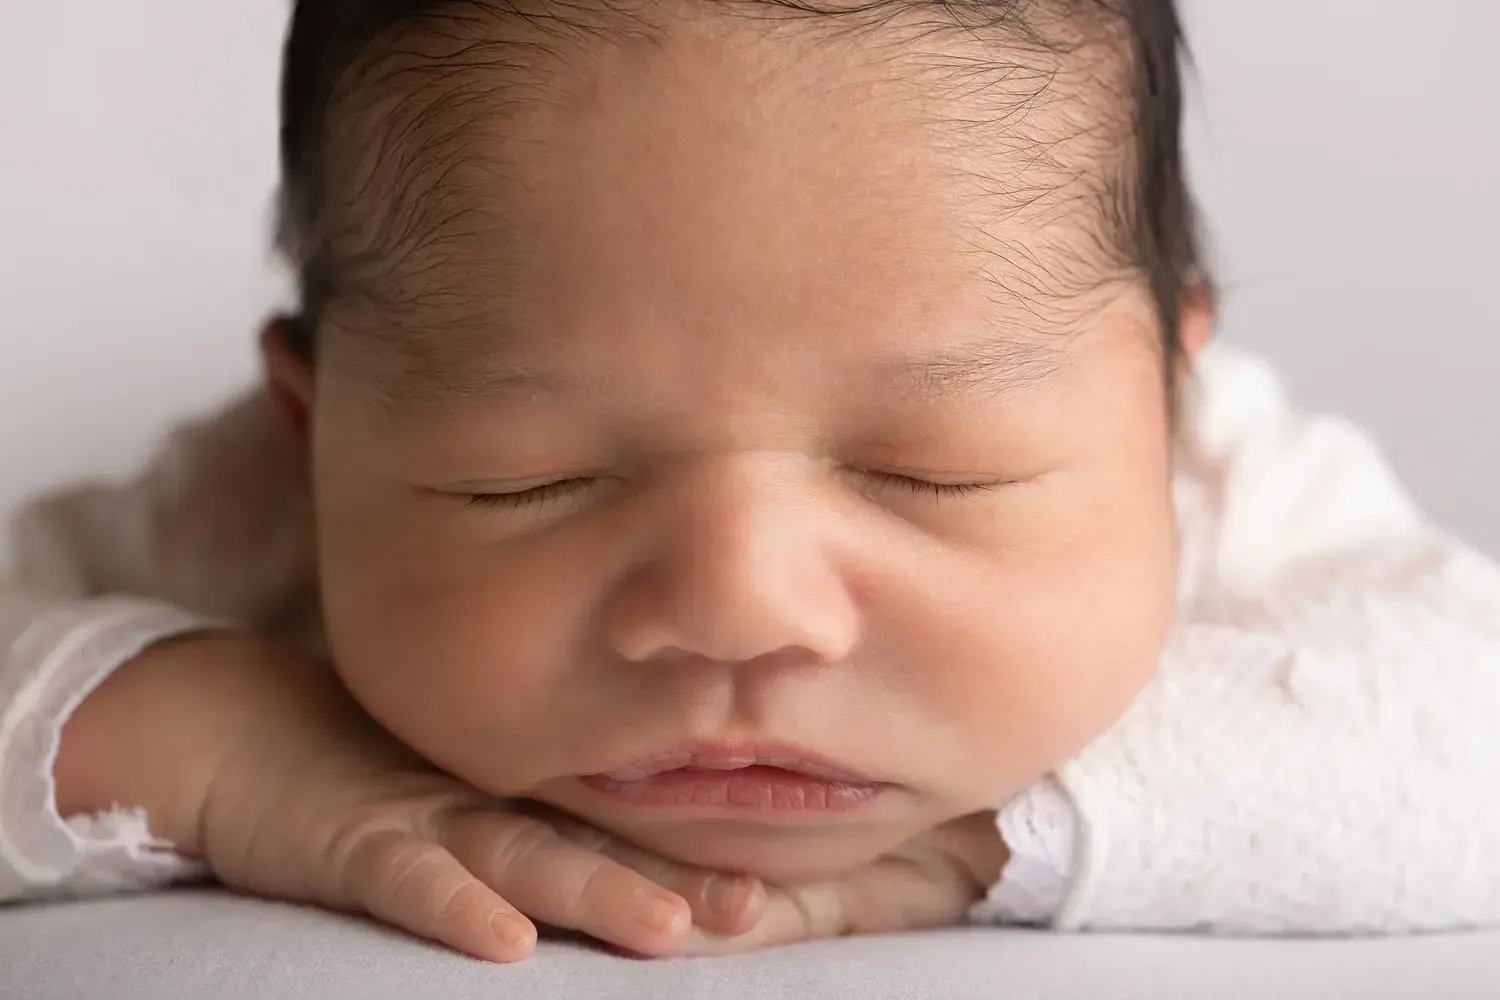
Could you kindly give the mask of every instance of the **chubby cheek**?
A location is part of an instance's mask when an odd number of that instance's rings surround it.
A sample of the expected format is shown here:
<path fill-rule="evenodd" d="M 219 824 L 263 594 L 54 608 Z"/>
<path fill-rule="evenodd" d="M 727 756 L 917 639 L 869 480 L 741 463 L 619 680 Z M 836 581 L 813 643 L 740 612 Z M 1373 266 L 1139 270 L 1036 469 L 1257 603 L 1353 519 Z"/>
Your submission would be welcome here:
<path fill-rule="evenodd" d="M 1086 515 L 1084 510 L 999 553 L 970 554 L 945 566 L 934 560 L 926 571 L 945 570 L 946 583 L 909 576 L 918 586 L 887 612 L 892 621 L 922 615 L 926 623 L 895 634 L 926 638 L 926 648 L 905 648 L 892 659 L 928 664 L 928 669 L 899 673 L 909 704 L 924 706 L 937 784 L 960 811 L 994 807 L 1081 751 L 1119 719 L 1155 671 L 1174 608 L 1176 549 L 1170 501 L 1166 488 L 1148 485 L 1135 498 Z"/>
<path fill-rule="evenodd" d="M 567 764 L 558 758 L 572 734 L 585 733 L 604 709 L 598 699 L 607 696 L 584 676 L 588 657 L 579 643 L 586 633 L 591 583 L 567 551 L 549 550 L 545 570 L 524 548 L 500 552 L 457 551 L 440 539 L 405 530 L 375 512 L 332 503 L 341 516 L 325 518 L 320 533 L 324 611 L 332 655 L 347 686 L 368 711 L 392 733 L 439 766 L 496 795 L 516 795 Z"/>

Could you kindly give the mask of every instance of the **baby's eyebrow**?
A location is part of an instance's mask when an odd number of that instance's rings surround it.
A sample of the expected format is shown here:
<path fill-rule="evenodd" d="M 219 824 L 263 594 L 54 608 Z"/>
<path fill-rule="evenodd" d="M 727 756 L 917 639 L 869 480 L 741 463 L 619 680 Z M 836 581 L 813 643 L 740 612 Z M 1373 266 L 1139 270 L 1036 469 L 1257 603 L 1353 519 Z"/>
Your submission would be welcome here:
<path fill-rule="evenodd" d="M 872 384 L 909 399 L 935 401 L 953 397 L 979 394 L 1001 396 L 1041 388 L 1056 380 L 1067 362 L 1067 338 L 1031 334 L 998 337 L 921 352 L 903 353 L 878 360 L 870 369 Z"/>
<path fill-rule="evenodd" d="M 429 358 L 424 363 L 407 367 L 379 379 L 378 391 L 387 406 L 395 409 L 429 407 L 523 400 L 537 400 L 587 395 L 601 388 L 595 381 L 574 374 L 517 361 L 499 360 L 479 365 L 438 363 Z"/>
<path fill-rule="evenodd" d="M 1067 338 L 1031 334 L 1000 337 L 924 350 L 894 350 L 848 366 L 839 379 L 843 386 L 913 401 L 932 402 L 963 396 L 1001 396 L 1038 389 L 1055 380 L 1067 363 Z M 482 365 L 446 365 L 429 362 L 381 380 L 380 391 L 387 405 L 397 409 L 594 397 L 620 392 L 621 386 L 589 375 L 510 359 L 493 359 Z"/>

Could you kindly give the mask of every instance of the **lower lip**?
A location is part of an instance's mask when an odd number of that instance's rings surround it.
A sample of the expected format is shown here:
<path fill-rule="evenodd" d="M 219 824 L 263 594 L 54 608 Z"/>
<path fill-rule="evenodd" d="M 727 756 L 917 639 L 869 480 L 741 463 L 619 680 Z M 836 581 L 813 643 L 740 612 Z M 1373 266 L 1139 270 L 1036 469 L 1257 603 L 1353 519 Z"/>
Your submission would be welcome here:
<path fill-rule="evenodd" d="M 592 790 L 623 803 L 647 808 L 727 809 L 749 812 L 845 812 L 860 809 L 875 799 L 885 786 L 877 783 L 853 783 L 813 777 L 775 767 L 754 766 L 733 770 L 709 770 L 683 769 L 668 771 L 639 780 L 623 781 L 598 775 L 581 778 L 581 782 Z"/>

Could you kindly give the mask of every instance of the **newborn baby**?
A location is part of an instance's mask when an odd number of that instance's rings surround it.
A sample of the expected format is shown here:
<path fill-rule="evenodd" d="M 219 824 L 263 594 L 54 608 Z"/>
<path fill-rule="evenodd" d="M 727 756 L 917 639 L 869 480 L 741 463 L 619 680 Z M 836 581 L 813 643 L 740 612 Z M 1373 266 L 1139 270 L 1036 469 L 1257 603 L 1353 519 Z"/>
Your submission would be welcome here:
<path fill-rule="evenodd" d="M 1482 731 L 1500 720 L 1500 573 L 1421 524 L 1358 434 L 1294 415 L 1255 362 L 1206 345 L 1213 307 L 1181 164 L 1178 22 L 1171 0 L 894 0 L 850 7 L 778 0 L 555 2 L 298 2 L 285 56 L 283 245 L 301 274 L 301 308 L 264 331 L 265 385 L 220 416 L 176 436 L 141 483 L 52 497 L 21 521 L 22 580 L 0 610 L 0 703 L 7 713 L 0 888 L 15 898 L 154 883 L 204 871 L 251 891 L 367 913 L 485 958 L 511 960 L 530 950 L 537 923 L 573 928 L 643 954 L 708 953 L 831 934 L 935 926 L 972 917 L 1078 926 L 1318 931 L 1453 926 L 1500 917 L 1500 876 L 1477 848 L 1500 832 L 1492 800 L 1499 757 Z"/>

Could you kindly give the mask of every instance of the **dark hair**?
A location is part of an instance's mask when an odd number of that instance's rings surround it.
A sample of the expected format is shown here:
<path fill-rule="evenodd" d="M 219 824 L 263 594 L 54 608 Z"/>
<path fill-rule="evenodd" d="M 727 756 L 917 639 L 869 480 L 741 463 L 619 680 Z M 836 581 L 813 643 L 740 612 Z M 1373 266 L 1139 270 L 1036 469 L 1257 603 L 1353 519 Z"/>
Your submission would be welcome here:
<path fill-rule="evenodd" d="M 1134 147 L 1124 173 L 1127 190 L 1113 191 L 1109 211 L 1131 268 L 1147 279 L 1160 321 L 1169 373 L 1180 348 L 1179 309 L 1184 296 L 1208 282 L 1201 261 L 1194 205 L 1187 184 L 1181 143 L 1185 46 L 1175 0 L 867 0 L 843 5 L 835 0 L 745 0 L 740 6 L 764 6 L 813 17 L 830 18 L 930 7 L 970 33 L 987 25 L 1024 29 L 1030 14 L 1043 7 L 1077 18 L 1103 16 L 1128 29 L 1131 94 L 1129 111 Z M 537 19 L 537 11 L 552 7 L 576 11 L 595 3 L 603 10 L 617 0 L 297 0 L 286 44 L 281 99 L 282 245 L 299 271 L 302 317 L 294 329 L 294 347 L 311 358 L 319 319 L 332 291 L 335 264 L 311 233 L 328 194 L 320 176 L 332 126 L 330 110 L 341 82 L 379 38 L 404 26 L 449 13 L 513 15 L 517 21 Z"/>

